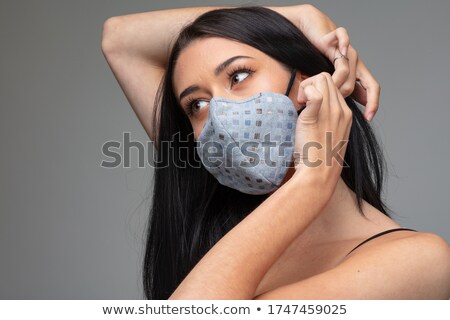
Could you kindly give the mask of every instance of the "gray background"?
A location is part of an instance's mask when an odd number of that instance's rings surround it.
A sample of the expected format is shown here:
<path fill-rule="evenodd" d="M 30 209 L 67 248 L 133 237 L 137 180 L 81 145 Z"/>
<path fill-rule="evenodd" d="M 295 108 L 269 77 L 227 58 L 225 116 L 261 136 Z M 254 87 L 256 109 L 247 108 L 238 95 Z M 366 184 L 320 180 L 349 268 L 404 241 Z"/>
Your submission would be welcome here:
<path fill-rule="evenodd" d="M 0 168 L 0 299 L 143 299 L 141 280 L 142 235 L 150 199 L 152 172 L 151 168 L 138 168 L 136 150 L 132 155 L 131 168 L 104 169 L 100 167 L 102 144 L 109 140 L 122 141 L 122 132 L 130 132 L 131 139 L 146 143 L 147 137 L 114 78 L 101 53 L 101 33 L 103 22 L 111 16 L 170 8 L 210 5 L 238 5 L 250 2 L 236 1 L 92 1 L 43 1 L 0 1 L 0 133 L 1 145 Z M 450 159 L 448 125 L 450 118 L 449 104 L 450 92 L 450 1 L 373 1 L 350 0 L 346 1 L 310 1 L 329 16 L 339 25 L 347 28 L 352 43 L 382 86 L 380 109 L 373 123 L 386 154 L 389 172 L 386 194 L 387 203 L 398 214 L 393 218 L 403 226 L 438 234 L 450 241 L 448 200 L 450 175 Z M 302 3 L 294 1 L 252 1 L 260 5 L 291 5 Z"/>

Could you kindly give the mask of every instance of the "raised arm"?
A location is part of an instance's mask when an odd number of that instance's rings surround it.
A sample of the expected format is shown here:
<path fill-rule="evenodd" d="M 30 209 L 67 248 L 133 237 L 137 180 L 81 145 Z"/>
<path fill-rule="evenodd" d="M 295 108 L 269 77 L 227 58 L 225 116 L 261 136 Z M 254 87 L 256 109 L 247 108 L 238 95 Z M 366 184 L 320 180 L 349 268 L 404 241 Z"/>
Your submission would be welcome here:
<path fill-rule="evenodd" d="M 152 133 L 153 119 L 153 111 L 156 93 L 164 71 L 172 45 L 182 28 L 203 13 L 214 9 L 227 8 L 216 6 L 205 6 L 203 7 L 181 8 L 146 12 L 112 17 L 106 20 L 103 27 L 102 44 L 102 51 L 119 84 L 141 123 L 152 141 L 155 141 Z M 297 5 L 284 7 L 267 7 L 282 14 L 292 21 L 297 21 L 308 5 Z"/>
<path fill-rule="evenodd" d="M 153 127 L 153 114 L 156 92 L 161 81 L 171 48 L 177 36 L 183 27 L 205 12 L 212 10 L 227 7 L 210 6 L 206 7 L 183 8 L 153 11 L 112 17 L 104 22 L 101 48 L 106 59 L 127 99 L 151 140 L 155 141 L 152 133 Z M 297 26 L 308 38 L 315 45 L 332 60 L 335 56 L 335 50 L 337 46 L 341 51 L 348 50 L 347 54 L 350 60 L 350 68 L 345 64 L 341 64 L 340 58 L 336 63 L 336 73 L 332 76 L 342 94 L 346 97 L 355 89 L 361 103 L 365 104 L 365 92 L 359 87 L 355 85 L 355 79 L 360 79 L 370 98 L 366 115 L 371 111 L 376 111 L 378 107 L 379 86 L 359 59 L 354 49 L 349 44 L 348 36 L 343 28 L 337 33 L 338 37 L 334 39 L 325 39 L 325 35 L 336 29 L 336 25 L 324 14 L 315 7 L 306 4 L 300 5 L 275 7 L 271 6 L 266 7 L 283 15 Z"/>
<path fill-rule="evenodd" d="M 127 99 L 151 140 L 154 141 L 152 134 L 154 102 L 159 83 L 160 83 L 172 44 L 182 27 L 190 22 L 203 13 L 218 7 L 195 7 L 154 11 L 113 17 L 106 20 L 103 27 L 102 41 L 101 48 L 106 59 Z"/>

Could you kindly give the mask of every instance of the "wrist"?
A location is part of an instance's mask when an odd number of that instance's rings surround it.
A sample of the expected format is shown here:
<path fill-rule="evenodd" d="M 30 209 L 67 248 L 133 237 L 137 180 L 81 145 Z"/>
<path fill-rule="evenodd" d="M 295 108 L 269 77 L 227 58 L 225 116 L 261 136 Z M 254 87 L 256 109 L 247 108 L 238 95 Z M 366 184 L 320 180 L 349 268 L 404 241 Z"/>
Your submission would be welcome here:
<path fill-rule="evenodd" d="M 288 182 L 295 184 L 298 188 L 302 188 L 306 187 L 312 190 L 319 197 L 325 201 L 328 201 L 331 197 L 335 189 L 336 185 L 338 179 L 334 179 L 330 175 L 325 173 L 317 168 L 309 168 L 305 166 L 298 166 L 292 176 Z"/>

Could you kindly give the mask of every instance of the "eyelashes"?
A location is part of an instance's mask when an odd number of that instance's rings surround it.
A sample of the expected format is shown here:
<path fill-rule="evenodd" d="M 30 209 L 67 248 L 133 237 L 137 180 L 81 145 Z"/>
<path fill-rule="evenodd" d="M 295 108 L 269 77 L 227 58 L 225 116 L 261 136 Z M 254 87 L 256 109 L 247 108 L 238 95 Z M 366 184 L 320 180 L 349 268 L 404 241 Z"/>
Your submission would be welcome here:
<path fill-rule="evenodd" d="M 241 72 L 245 72 L 249 73 L 249 77 L 253 74 L 254 70 L 250 68 L 243 66 L 237 66 L 230 70 L 231 71 L 227 72 L 228 78 L 229 80 L 233 79 L 235 75 L 241 73 Z M 246 76 L 246 78 L 244 80 L 248 78 Z"/>
<path fill-rule="evenodd" d="M 184 109 L 187 115 L 189 116 L 193 114 L 194 112 L 194 106 L 193 108 L 194 102 L 200 101 L 198 100 L 200 99 L 191 98 L 193 97 L 188 97 L 186 100 L 184 107 Z"/>
<path fill-rule="evenodd" d="M 231 89 L 234 85 L 231 81 L 234 79 L 235 75 L 242 73 L 248 73 L 248 76 L 246 77 L 242 80 L 235 84 L 238 84 L 244 81 L 250 77 L 256 71 L 252 69 L 243 65 L 238 65 L 234 67 L 232 67 L 234 68 L 227 72 L 228 79 L 231 83 L 230 84 Z M 191 96 L 186 99 L 186 101 L 183 106 L 185 113 L 189 116 L 190 116 L 197 111 L 193 109 L 196 103 L 201 101 L 206 102 L 206 100 L 202 99 L 196 99 Z"/>

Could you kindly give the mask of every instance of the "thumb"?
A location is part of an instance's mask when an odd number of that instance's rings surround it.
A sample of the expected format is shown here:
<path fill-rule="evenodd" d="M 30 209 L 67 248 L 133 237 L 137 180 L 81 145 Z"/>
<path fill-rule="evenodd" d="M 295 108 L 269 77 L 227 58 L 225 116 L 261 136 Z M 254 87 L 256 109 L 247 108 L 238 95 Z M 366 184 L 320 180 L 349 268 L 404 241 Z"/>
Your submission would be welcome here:
<path fill-rule="evenodd" d="M 308 85 L 302 90 L 304 96 L 306 100 L 306 106 L 299 116 L 301 123 L 313 123 L 317 122 L 318 118 L 318 114 L 321 106 L 323 97 L 321 93 L 312 85 Z"/>

